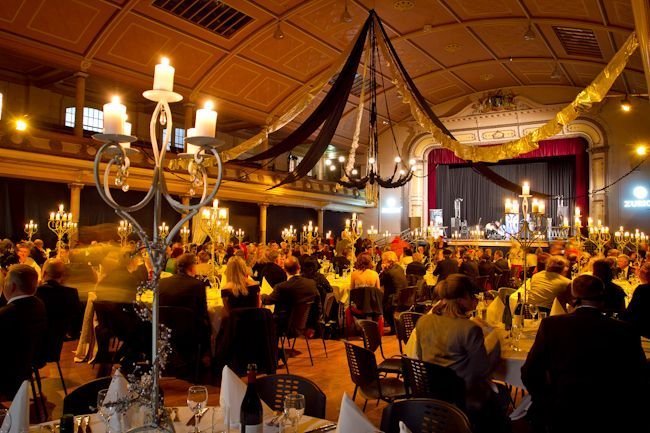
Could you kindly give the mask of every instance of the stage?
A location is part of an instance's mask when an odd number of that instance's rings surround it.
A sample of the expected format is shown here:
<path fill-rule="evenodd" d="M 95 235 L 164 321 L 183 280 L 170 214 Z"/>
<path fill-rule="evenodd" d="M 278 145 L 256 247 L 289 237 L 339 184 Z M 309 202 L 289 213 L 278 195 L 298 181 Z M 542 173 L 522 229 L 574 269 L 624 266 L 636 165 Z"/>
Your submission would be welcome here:
<path fill-rule="evenodd" d="M 508 249 L 512 246 L 513 242 L 512 240 L 497 240 L 483 239 L 479 240 L 465 239 L 455 239 L 453 240 L 447 240 L 447 245 L 452 246 L 477 246 L 481 248 L 492 247 L 497 247 L 501 249 Z M 545 240 L 543 241 L 535 241 L 530 243 L 530 248 L 538 248 L 536 247 L 549 248 L 549 242 Z"/>

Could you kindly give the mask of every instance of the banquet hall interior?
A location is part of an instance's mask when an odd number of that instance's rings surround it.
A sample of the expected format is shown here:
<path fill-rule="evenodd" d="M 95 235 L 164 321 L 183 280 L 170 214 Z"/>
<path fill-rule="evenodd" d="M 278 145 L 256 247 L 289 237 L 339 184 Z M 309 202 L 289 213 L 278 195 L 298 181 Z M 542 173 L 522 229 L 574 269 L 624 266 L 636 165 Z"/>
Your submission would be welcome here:
<path fill-rule="evenodd" d="M 0 433 L 45 432 L 115 433 L 141 430 L 210 432 L 257 431 L 249 398 L 262 402 L 265 432 L 523 432 L 636 431 L 650 397 L 650 265 L 647 254 L 650 229 L 650 0 L 1 0 L 0 5 L 0 332 L 5 343 L 0 362 Z"/>

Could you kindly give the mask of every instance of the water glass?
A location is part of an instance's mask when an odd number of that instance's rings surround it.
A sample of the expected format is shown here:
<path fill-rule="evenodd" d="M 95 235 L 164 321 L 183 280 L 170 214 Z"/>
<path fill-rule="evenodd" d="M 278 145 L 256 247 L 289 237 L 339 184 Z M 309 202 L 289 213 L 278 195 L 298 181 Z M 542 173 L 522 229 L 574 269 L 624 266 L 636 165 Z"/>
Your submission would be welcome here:
<path fill-rule="evenodd" d="M 516 323 L 513 321 L 512 327 L 510 333 L 511 331 L 511 348 L 512 350 L 517 352 L 521 350 L 519 347 L 519 343 L 523 330 L 523 328 L 520 323 Z"/>
<path fill-rule="evenodd" d="M 0 433 L 7 433 L 10 431 L 11 427 L 11 417 L 8 410 L 6 409 L 0 409 Z"/>
<path fill-rule="evenodd" d="M 298 433 L 298 425 L 301 418 L 304 414 L 305 408 L 305 399 L 304 395 L 295 393 L 291 393 L 286 395 L 284 401 L 284 415 L 285 419 L 289 421 L 291 426 L 291 431 Z M 290 430 L 283 429 L 284 432 L 288 432 Z M 284 427 L 284 421 L 282 424 Z"/>
<path fill-rule="evenodd" d="M 106 426 L 106 430 L 108 431 L 110 430 L 109 426 L 111 418 L 114 416 L 116 411 L 114 406 L 111 405 L 106 399 L 108 389 L 103 389 L 98 392 L 97 399 L 97 410 L 100 416 L 104 422 Z"/>
<path fill-rule="evenodd" d="M 187 402 L 188 407 L 195 417 L 194 432 L 199 433 L 199 416 L 204 408 L 206 407 L 208 399 L 208 392 L 206 386 L 191 386 L 188 391 Z"/>
<path fill-rule="evenodd" d="M 534 321 L 537 321 L 538 319 L 539 310 L 537 305 L 531 304 L 529 304 L 528 308 L 531 315 Z"/>

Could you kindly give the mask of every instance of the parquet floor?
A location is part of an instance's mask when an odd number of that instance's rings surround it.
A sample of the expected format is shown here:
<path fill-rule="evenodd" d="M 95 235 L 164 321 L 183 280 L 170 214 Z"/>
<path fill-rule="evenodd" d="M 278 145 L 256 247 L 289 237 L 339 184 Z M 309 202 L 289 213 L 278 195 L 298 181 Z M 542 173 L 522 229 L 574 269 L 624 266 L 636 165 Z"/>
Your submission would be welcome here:
<path fill-rule="evenodd" d="M 295 347 L 302 354 L 289 359 L 290 372 L 310 379 L 316 383 L 327 396 L 326 419 L 337 421 L 342 396 L 344 392 L 351 396 L 354 388 L 351 382 L 343 342 L 334 340 L 327 340 L 328 357 L 326 359 L 321 340 L 311 340 L 310 345 L 314 359 L 314 366 L 311 366 L 304 341 L 299 339 Z M 97 369 L 87 364 L 74 363 L 72 351 L 76 348 L 76 342 L 69 342 L 64 345 L 61 361 L 61 366 L 69 391 L 97 376 Z M 63 392 L 55 364 L 49 364 L 41 371 L 50 419 L 58 419 L 62 413 Z M 167 406 L 182 406 L 186 404 L 186 394 L 190 382 L 173 378 L 163 378 L 161 383 L 165 393 Z M 365 414 L 375 425 L 379 426 L 382 411 L 387 403 L 370 401 Z M 398 344 L 395 336 L 384 336 L 382 340 L 386 356 L 399 354 Z M 207 385 L 209 392 L 209 405 L 219 405 L 219 386 Z M 528 431 L 524 422 L 513 425 L 513 432 L 524 433 Z M 364 400 L 357 395 L 357 403 L 361 408 Z M 280 369 L 279 374 L 286 370 Z M 362 344 L 360 340 L 356 343 Z"/>

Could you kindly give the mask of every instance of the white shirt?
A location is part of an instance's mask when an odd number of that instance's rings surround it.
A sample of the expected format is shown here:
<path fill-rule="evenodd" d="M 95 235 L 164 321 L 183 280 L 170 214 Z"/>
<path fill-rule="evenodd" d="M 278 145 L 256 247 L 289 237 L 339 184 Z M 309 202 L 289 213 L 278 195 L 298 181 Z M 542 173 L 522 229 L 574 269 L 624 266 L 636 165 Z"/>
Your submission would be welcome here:
<path fill-rule="evenodd" d="M 25 298 L 31 297 L 34 295 L 20 295 L 18 296 L 13 297 L 9 300 L 8 300 L 7 304 L 9 304 L 17 300 L 19 300 Z"/>

